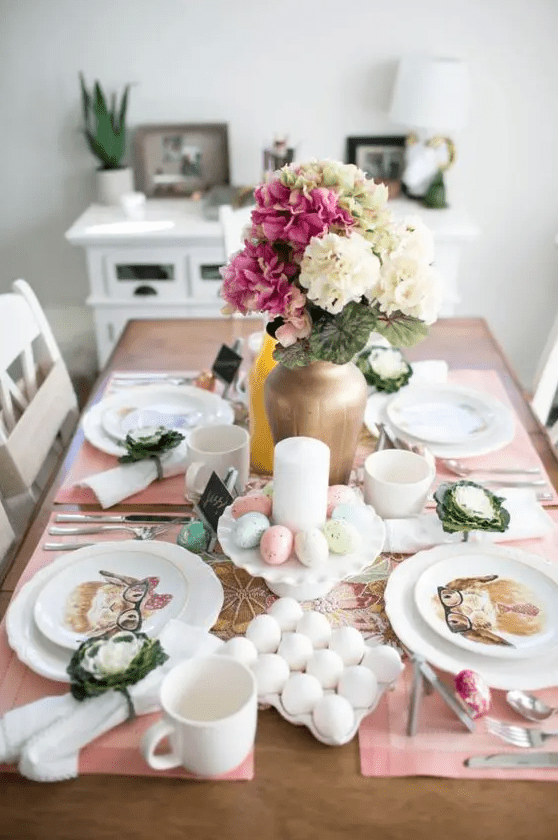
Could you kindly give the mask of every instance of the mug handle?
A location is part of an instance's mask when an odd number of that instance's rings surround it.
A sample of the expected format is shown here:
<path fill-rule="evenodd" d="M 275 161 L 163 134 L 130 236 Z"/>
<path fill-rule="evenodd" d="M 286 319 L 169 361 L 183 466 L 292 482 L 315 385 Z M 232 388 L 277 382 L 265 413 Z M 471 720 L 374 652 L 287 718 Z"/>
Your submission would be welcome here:
<path fill-rule="evenodd" d="M 155 750 L 160 741 L 169 735 L 174 731 L 174 727 L 168 722 L 164 720 L 160 720 L 147 730 L 144 735 L 141 742 L 141 751 L 143 756 L 146 761 L 153 769 L 160 770 L 164 770 L 174 768 L 181 765 L 181 759 L 175 753 L 171 751 L 164 754 L 155 754 Z"/>
<path fill-rule="evenodd" d="M 185 476 L 185 490 L 187 494 L 194 494 L 200 497 L 203 492 L 211 475 L 211 470 L 202 462 L 193 462 L 187 468 Z"/>

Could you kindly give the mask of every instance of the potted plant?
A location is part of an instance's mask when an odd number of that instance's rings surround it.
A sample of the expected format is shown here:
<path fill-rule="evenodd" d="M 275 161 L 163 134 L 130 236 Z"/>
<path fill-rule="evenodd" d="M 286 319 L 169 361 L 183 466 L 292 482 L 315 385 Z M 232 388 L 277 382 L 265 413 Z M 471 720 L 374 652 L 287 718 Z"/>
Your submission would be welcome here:
<path fill-rule="evenodd" d="M 133 176 L 131 167 L 124 166 L 122 162 L 126 149 L 126 114 L 130 84 L 126 85 L 119 104 L 115 93 L 111 95 L 109 107 L 99 81 L 95 81 L 92 93 L 87 90 L 83 74 L 80 74 L 83 114 L 85 127 L 84 132 L 90 150 L 100 162 L 97 173 L 98 199 L 105 204 L 117 204 L 122 195 L 133 191 Z"/>

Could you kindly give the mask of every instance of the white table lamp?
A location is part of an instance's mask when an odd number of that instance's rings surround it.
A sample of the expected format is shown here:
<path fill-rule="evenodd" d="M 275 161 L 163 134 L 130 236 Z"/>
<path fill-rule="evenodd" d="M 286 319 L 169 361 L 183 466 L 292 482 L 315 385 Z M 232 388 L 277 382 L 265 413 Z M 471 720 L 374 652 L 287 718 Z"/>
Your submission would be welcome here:
<path fill-rule="evenodd" d="M 399 64 L 391 103 L 390 118 L 417 132 L 408 137 L 403 182 L 412 196 L 422 197 L 427 206 L 446 207 L 443 173 L 453 164 L 455 157 L 455 147 L 448 134 L 462 129 L 467 123 L 469 103 L 469 81 L 467 64 L 459 59 L 415 56 L 402 59 Z"/>

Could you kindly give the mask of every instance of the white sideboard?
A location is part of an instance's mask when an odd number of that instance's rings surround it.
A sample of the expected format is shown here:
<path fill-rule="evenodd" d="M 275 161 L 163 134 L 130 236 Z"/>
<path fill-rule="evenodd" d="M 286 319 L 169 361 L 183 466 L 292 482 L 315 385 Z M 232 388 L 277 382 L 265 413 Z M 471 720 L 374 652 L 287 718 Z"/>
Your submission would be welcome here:
<path fill-rule="evenodd" d="M 219 295 L 221 280 L 219 270 L 226 260 L 222 229 L 219 222 L 205 219 L 201 202 L 177 199 L 153 199 L 147 201 L 144 215 L 138 219 L 128 218 L 120 207 L 93 204 L 79 217 L 65 235 L 68 242 L 85 248 L 90 291 L 86 302 L 93 310 L 99 366 L 103 366 L 128 320 L 191 317 L 216 317 L 224 303 Z M 396 199 L 389 204 L 395 216 L 419 215 L 434 233 L 436 265 L 445 283 L 445 297 L 441 316 L 452 315 L 458 299 L 458 267 L 462 244 L 478 235 L 478 230 L 465 214 L 456 209 L 430 210 L 408 199 Z"/>

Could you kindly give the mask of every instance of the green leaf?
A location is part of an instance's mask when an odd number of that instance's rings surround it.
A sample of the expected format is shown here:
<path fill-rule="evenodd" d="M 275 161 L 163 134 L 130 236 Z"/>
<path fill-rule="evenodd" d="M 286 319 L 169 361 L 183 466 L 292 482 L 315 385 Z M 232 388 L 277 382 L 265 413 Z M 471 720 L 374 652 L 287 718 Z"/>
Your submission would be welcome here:
<path fill-rule="evenodd" d="M 393 316 L 379 316 L 375 329 L 380 333 L 395 347 L 412 347 L 428 335 L 428 326 L 419 320 L 398 312 Z"/>
<path fill-rule="evenodd" d="M 119 458 L 120 463 L 130 463 L 141 460 L 157 457 L 178 446 L 185 437 L 183 434 L 175 430 L 170 430 L 163 427 L 159 427 L 150 435 L 141 436 L 138 432 L 134 433 L 128 433 L 125 440 L 119 442 L 127 449 L 127 453 Z"/>
<path fill-rule="evenodd" d="M 316 360 L 310 350 L 309 343 L 307 339 L 296 341 L 293 345 L 287 347 L 283 347 L 278 343 L 274 349 L 273 357 L 277 362 L 290 369 L 306 366 Z"/>
<path fill-rule="evenodd" d="M 346 305 L 342 311 L 334 316 L 327 314 L 315 322 L 309 340 L 310 350 L 316 359 L 341 364 L 349 363 L 357 353 L 366 345 L 371 332 L 375 329 L 377 321 L 376 315 L 372 310 L 361 303 L 353 301 Z"/>

